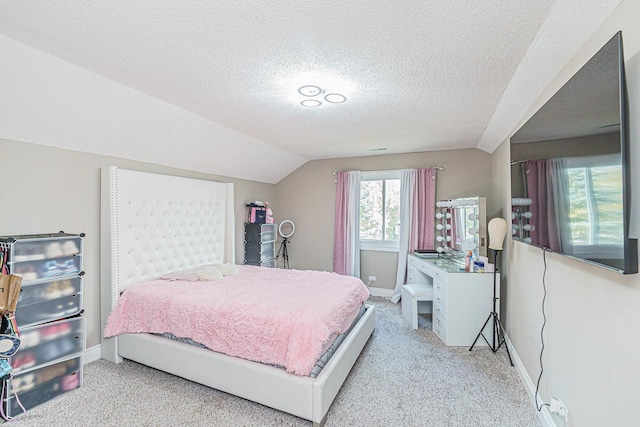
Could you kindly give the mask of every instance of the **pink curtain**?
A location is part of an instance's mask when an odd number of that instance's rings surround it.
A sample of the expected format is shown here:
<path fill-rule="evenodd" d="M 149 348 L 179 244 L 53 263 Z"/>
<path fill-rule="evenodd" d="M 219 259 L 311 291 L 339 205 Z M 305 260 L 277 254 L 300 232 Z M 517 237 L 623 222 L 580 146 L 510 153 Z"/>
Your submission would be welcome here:
<path fill-rule="evenodd" d="M 555 214 L 556 210 L 553 195 L 554 190 L 551 181 L 555 171 L 554 159 L 547 160 L 527 160 L 525 164 L 525 171 L 527 191 L 528 198 L 532 200 L 529 210 L 533 215 L 531 222 L 536 227 L 529 234 L 534 245 L 550 248 L 553 251 L 560 251 L 561 245 L 560 228 Z"/>
<path fill-rule="evenodd" d="M 414 175 L 415 179 L 413 188 L 409 189 L 412 193 L 412 202 L 410 220 L 409 245 L 408 252 L 410 253 L 417 249 L 434 249 L 435 217 L 436 169 L 432 168 L 423 168 L 414 170 Z"/>

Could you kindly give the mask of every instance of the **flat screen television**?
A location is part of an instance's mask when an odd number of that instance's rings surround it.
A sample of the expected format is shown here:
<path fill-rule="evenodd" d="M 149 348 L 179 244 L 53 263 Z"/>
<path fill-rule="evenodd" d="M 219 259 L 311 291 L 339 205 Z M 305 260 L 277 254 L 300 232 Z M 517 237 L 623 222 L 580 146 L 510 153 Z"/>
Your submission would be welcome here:
<path fill-rule="evenodd" d="M 539 247 L 624 274 L 638 273 L 637 240 L 628 238 L 630 207 L 629 116 L 624 67 L 622 36 L 620 31 L 603 47 L 530 119 L 511 138 L 512 233 L 514 240 Z"/>

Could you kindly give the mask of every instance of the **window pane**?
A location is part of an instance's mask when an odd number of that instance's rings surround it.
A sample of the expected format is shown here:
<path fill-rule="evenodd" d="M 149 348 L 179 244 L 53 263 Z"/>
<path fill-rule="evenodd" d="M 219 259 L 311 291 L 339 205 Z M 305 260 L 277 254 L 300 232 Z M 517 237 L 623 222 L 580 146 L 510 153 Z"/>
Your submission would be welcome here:
<path fill-rule="evenodd" d="M 382 235 L 383 219 L 382 215 L 383 209 L 383 180 L 376 180 L 374 181 L 361 181 L 360 214 L 360 239 L 377 240 L 382 240 Z"/>
<path fill-rule="evenodd" d="M 593 183 L 593 189 L 597 207 L 599 220 L 599 229 L 595 230 L 597 234 L 597 244 L 604 245 L 622 245 L 624 233 L 623 228 L 623 202 L 621 189 L 622 187 L 622 175 L 620 171 L 620 166 L 613 166 L 611 167 L 595 167 L 591 168 Z"/>
<path fill-rule="evenodd" d="M 613 166 L 611 167 L 574 168 L 567 169 L 570 189 L 570 224 L 572 238 L 574 245 L 621 245 L 623 241 L 622 208 L 623 202 L 620 190 L 622 187 L 620 167 Z"/>
<path fill-rule="evenodd" d="M 385 221 L 386 225 L 385 236 L 385 240 L 392 241 L 398 241 L 400 232 L 400 179 L 391 179 L 386 181 Z"/>

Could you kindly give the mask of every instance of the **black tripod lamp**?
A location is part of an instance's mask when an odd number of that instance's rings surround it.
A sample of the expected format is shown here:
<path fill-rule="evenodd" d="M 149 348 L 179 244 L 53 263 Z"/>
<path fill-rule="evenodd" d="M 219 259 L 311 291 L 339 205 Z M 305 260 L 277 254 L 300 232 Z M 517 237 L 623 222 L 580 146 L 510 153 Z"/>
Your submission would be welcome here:
<path fill-rule="evenodd" d="M 503 242 L 505 238 L 507 230 L 507 222 L 501 218 L 494 218 L 488 223 L 489 245 L 489 249 L 493 250 L 494 256 L 493 285 L 493 309 L 484 323 L 469 350 L 472 350 L 481 336 L 495 354 L 503 344 L 509 358 L 512 367 L 514 366 L 506 341 L 504 331 L 500 322 L 499 316 L 497 312 L 497 303 L 498 299 L 497 292 L 497 269 L 498 253 L 503 250 Z M 491 343 L 484 334 L 484 329 L 491 320 L 492 324 L 492 332 Z"/>

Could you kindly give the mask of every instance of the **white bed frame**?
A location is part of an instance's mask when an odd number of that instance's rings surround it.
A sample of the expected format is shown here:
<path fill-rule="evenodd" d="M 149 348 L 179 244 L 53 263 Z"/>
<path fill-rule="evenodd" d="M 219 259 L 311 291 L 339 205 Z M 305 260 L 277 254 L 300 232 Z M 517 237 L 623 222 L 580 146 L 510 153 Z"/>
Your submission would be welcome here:
<path fill-rule="evenodd" d="M 131 285 L 156 278 L 165 273 L 215 263 L 234 262 L 234 211 L 233 184 L 222 183 L 125 170 L 111 166 L 102 168 L 101 273 L 102 329 L 121 292 Z M 312 421 L 314 426 L 323 426 L 329 408 L 374 329 L 376 308 L 369 307 L 316 379 L 288 374 L 283 370 L 147 334 L 129 334 L 102 340 L 102 358 L 118 364 L 125 358 L 187 379 L 297 416 Z"/>

